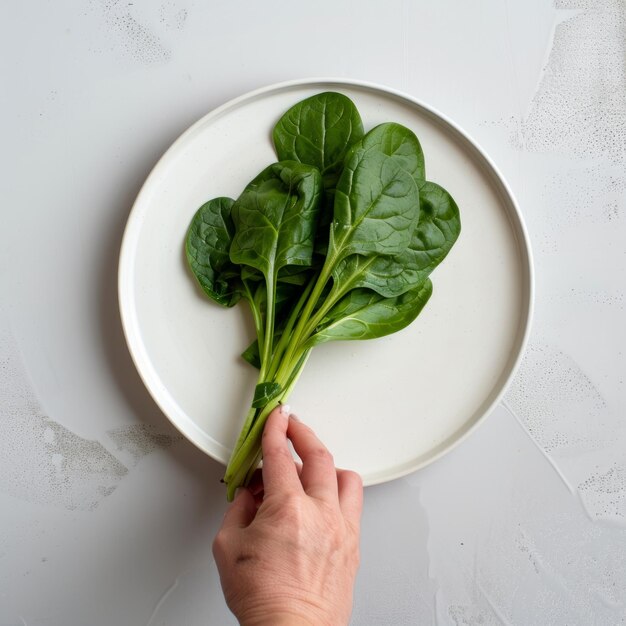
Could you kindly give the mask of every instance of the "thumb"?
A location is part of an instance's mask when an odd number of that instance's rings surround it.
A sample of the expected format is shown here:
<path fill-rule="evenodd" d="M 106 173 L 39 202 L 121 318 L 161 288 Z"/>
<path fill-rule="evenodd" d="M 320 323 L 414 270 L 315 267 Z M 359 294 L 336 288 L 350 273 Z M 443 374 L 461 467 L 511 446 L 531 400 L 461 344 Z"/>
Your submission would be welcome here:
<path fill-rule="evenodd" d="M 225 513 L 222 528 L 245 528 L 251 523 L 255 516 L 257 508 L 254 497 L 249 489 L 245 488 L 240 488 L 234 500 L 230 505 Z"/>

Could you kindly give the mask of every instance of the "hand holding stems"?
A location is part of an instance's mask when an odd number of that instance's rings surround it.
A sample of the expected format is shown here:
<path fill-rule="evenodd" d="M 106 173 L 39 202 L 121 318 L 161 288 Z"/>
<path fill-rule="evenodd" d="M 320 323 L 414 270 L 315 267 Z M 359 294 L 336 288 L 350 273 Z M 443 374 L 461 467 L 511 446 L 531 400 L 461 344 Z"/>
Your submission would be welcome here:
<path fill-rule="evenodd" d="M 359 560 L 359 530 L 362 505 L 362 485 L 360 477 L 354 472 L 335 469 L 333 458 L 311 429 L 288 413 L 288 407 L 280 406 L 271 413 L 265 425 L 262 440 L 263 457 L 262 484 L 241 489 L 227 511 L 222 525 L 214 541 L 213 550 L 227 604 L 243 626 L 288 625 L 293 626 L 336 626 L 348 624 L 352 608 L 353 587 Z M 302 466 L 296 464 L 289 449 L 288 438 L 302 461 Z"/>

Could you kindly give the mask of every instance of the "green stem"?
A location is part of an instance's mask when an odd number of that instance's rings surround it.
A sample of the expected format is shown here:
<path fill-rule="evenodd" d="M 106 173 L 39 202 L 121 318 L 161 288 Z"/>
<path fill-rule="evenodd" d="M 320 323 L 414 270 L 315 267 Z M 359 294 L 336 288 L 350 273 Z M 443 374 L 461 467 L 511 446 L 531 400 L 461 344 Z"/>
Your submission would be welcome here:
<path fill-rule="evenodd" d="M 331 290 L 324 302 L 312 317 L 306 325 L 302 334 L 305 340 L 309 338 L 326 315 L 343 295 L 352 288 L 351 287 L 347 289 L 342 288 L 336 289 L 336 283 L 333 283 Z"/>
<path fill-rule="evenodd" d="M 228 466 L 230 466 L 231 462 L 235 455 L 238 451 L 245 440 L 253 422 L 256 414 L 257 413 L 257 409 L 253 407 L 250 407 L 234 448 L 231 454 Z"/>
<path fill-rule="evenodd" d="M 265 335 L 261 355 L 261 364 L 259 382 L 265 382 L 267 374 L 267 370 L 271 362 L 272 352 L 272 347 L 274 328 L 275 302 L 276 276 L 273 272 L 269 277 L 266 277 L 266 300 L 267 304 L 265 322 Z M 258 344 L 261 348 L 261 343 Z"/>
<path fill-rule="evenodd" d="M 291 374 L 286 381 L 276 380 L 285 389 L 280 395 L 265 406 L 256 417 L 244 441 L 237 452 L 232 456 L 224 478 L 227 485 L 227 500 L 232 501 L 237 488 L 246 483 L 246 479 L 251 476 L 258 463 L 257 457 L 261 448 L 261 441 L 263 429 L 268 416 L 279 403 L 286 401 L 301 374 L 310 352 L 306 351 L 299 359 L 294 368 L 291 369 Z"/>
<path fill-rule="evenodd" d="M 261 360 L 263 359 L 262 353 L 264 338 L 264 327 L 262 317 L 256 305 L 254 297 L 246 280 L 242 280 L 245 290 L 244 295 L 249 304 L 253 318 Z"/>
<path fill-rule="evenodd" d="M 290 380 L 290 373 L 294 372 L 305 352 L 301 349 L 296 350 L 292 350 L 290 360 L 284 359 L 279 367 L 275 377 L 278 382 L 286 379 Z M 281 386 L 285 386 L 281 384 Z"/>
<path fill-rule="evenodd" d="M 302 347 L 308 338 L 307 330 L 310 317 L 326 285 L 332 276 L 332 272 L 336 265 L 341 261 L 344 256 L 343 248 L 347 235 L 345 235 L 336 241 L 334 240 L 333 228 L 331 224 L 331 233 L 327 255 L 312 293 L 300 317 L 292 337 L 286 354 L 288 362 L 293 360 L 294 352 Z"/>
<path fill-rule="evenodd" d="M 305 365 L 309 358 L 311 349 L 310 349 L 303 353 L 298 362 L 295 369 L 294 374 L 289 381 L 285 389 L 281 398 L 281 402 L 286 400 L 291 393 L 301 375 Z"/>
<path fill-rule="evenodd" d="M 278 369 L 279 373 L 284 370 L 284 365 L 294 361 L 294 354 L 300 346 L 302 338 L 303 331 L 326 284 L 330 278 L 332 270 L 332 263 L 329 263 L 329 258 L 328 256 L 323 266 L 313 288 L 291 337 L 283 359 L 282 366 Z"/>
<path fill-rule="evenodd" d="M 358 282 L 359 275 L 358 274 L 349 280 L 341 280 L 341 287 L 337 287 L 338 283 L 334 281 L 332 286 L 330 292 L 319 309 L 318 309 L 304 329 L 303 336 L 308 339 L 315 331 L 317 327 L 326 315 L 335 305 L 342 298 L 350 291 L 354 288 L 355 283 Z M 365 268 L 369 267 L 376 257 L 372 256 L 363 262 Z"/>
<path fill-rule="evenodd" d="M 247 472 L 242 485 L 246 486 L 249 484 L 262 458 L 262 447 L 258 451 L 254 460 L 250 465 Z"/>
<path fill-rule="evenodd" d="M 277 354 L 272 358 L 272 349 L 274 314 L 274 304 L 276 276 L 272 275 L 269 282 L 266 276 L 267 292 L 267 302 L 265 338 L 262 354 L 262 363 L 259 380 L 268 383 L 272 378 L 285 390 L 249 420 L 250 425 L 244 440 L 238 447 L 231 457 L 224 479 L 228 486 L 227 497 L 231 501 L 236 490 L 246 479 L 261 447 L 261 437 L 267 416 L 278 404 L 288 396 L 299 377 L 310 350 L 303 347 L 307 339 L 308 322 L 336 264 L 342 257 L 336 251 L 342 247 L 338 245 L 327 257 L 297 322 L 292 332 L 285 332 L 278 345 L 282 354 Z M 297 315 L 292 314 L 290 320 L 292 328 Z M 275 375 L 266 378 L 269 369 Z"/>
<path fill-rule="evenodd" d="M 264 372 L 262 367 L 257 381 L 257 385 L 270 380 L 275 377 L 275 371 L 280 360 L 280 354 L 284 351 L 284 347 L 287 342 L 297 316 L 314 284 L 314 279 L 312 279 L 303 292 L 291 315 L 286 328 L 276 348 L 276 353 L 271 363 L 271 367 L 269 372 Z M 257 414 L 257 409 L 251 407 L 247 415 L 230 458 L 226 472 L 226 479 L 231 477 L 233 462 L 248 434 L 251 428 Z M 256 307 L 252 306 L 254 312 L 258 312 Z M 257 335 L 260 329 L 257 325 Z M 249 295 L 251 291 L 247 288 Z M 268 359 L 264 359 L 264 364 Z M 264 347 L 263 350 L 268 349 Z"/>
<path fill-rule="evenodd" d="M 272 363 L 269 369 L 268 375 L 268 379 L 274 379 L 279 366 L 284 352 L 290 340 L 294 326 L 302 308 L 314 287 L 317 275 L 314 275 L 306 286 L 291 313 L 279 342 L 276 347 L 272 359 Z"/>

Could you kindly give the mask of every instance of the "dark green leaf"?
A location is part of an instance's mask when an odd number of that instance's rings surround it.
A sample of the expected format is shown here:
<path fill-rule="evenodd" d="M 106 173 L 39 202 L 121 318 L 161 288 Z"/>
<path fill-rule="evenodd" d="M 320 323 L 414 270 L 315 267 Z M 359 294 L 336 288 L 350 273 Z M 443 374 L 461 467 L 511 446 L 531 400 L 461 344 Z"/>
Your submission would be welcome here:
<path fill-rule="evenodd" d="M 396 256 L 372 256 L 352 255 L 340 263 L 333 272 L 333 277 L 340 285 L 347 285 L 351 288 L 369 288 L 386 297 L 396 296 L 422 283 L 432 271 L 446 256 L 459 235 L 461 226 L 458 207 L 448 192 L 435 183 L 423 181 L 420 185 L 420 218 L 408 248 Z"/>
<path fill-rule="evenodd" d="M 354 146 L 347 158 L 335 192 L 334 215 L 330 233 L 329 254 L 335 262 L 352 254 L 379 254 L 396 255 L 405 249 L 409 244 L 419 218 L 419 192 L 415 180 L 402 166 L 402 161 L 395 156 L 384 153 L 389 141 L 387 135 L 396 133 L 395 128 L 386 127 L 376 133 L 375 139 L 371 139 L 368 133 L 363 140 Z"/>
<path fill-rule="evenodd" d="M 308 165 L 287 161 L 273 164 L 267 168 L 249 184 L 233 206 L 232 211 L 235 233 L 230 250 L 230 258 L 235 263 L 248 265 L 259 270 L 266 278 L 271 274 L 276 276 L 280 268 L 289 265 L 310 265 L 313 252 L 313 243 L 319 207 L 321 188 L 321 179 L 318 169 Z"/>
<path fill-rule="evenodd" d="M 306 266 L 289 265 L 280 269 L 278 276 L 278 283 L 302 286 L 309 281 L 311 273 L 311 268 Z"/>
<path fill-rule="evenodd" d="M 383 123 L 369 131 L 360 144 L 367 151 L 370 147 L 374 147 L 397 162 L 399 166 L 410 174 L 417 181 L 425 180 L 425 167 L 423 151 L 418 139 L 411 130 L 397 123 Z"/>
<path fill-rule="evenodd" d="M 282 389 L 279 383 L 272 382 L 265 382 L 257 385 L 255 389 L 252 405 L 253 408 L 262 408 L 270 401 L 278 396 Z"/>
<path fill-rule="evenodd" d="M 290 265 L 280 268 L 278 275 L 278 284 L 282 283 L 296 285 L 303 285 L 309 280 L 311 269 L 317 264 L 314 256 L 312 267 L 306 266 Z M 251 283 L 257 283 L 265 279 L 263 274 L 258 270 L 250 266 L 241 266 L 241 278 Z"/>
<path fill-rule="evenodd" d="M 456 241 L 461 231 L 460 216 L 458 206 L 452 197 L 445 189 L 433 182 L 425 181 L 420 184 L 420 200 L 421 214 L 416 231 L 409 248 L 401 261 L 405 264 L 405 272 L 415 275 L 411 282 L 419 282 L 428 276 L 433 269 L 442 262 Z"/>
<path fill-rule="evenodd" d="M 229 307 L 234 305 L 240 297 L 238 289 L 239 281 L 239 268 L 229 259 L 229 250 L 234 232 L 234 226 L 231 216 L 231 211 L 234 201 L 229 198 L 221 197 L 209 201 L 200 207 L 194 216 L 188 230 L 185 243 L 185 250 L 188 264 L 202 289 L 208 296 L 220 304 Z"/>
<path fill-rule="evenodd" d="M 241 356 L 245 361 L 257 369 L 261 369 L 261 360 L 259 347 L 258 340 L 256 339 L 242 352 Z"/>
<path fill-rule="evenodd" d="M 344 159 L 349 148 L 363 137 L 364 131 L 360 116 L 353 102 L 346 96 L 333 92 L 325 92 L 306 99 L 293 106 L 283 115 L 274 128 L 273 138 L 279 161 L 292 160 L 314 166 L 321 172 L 325 190 L 334 189 L 342 168 Z"/>
<path fill-rule="evenodd" d="M 360 340 L 377 338 L 394 333 L 408 326 L 419 314 L 432 294 L 432 284 L 428 278 L 422 285 L 397 297 L 385 298 L 372 291 L 364 289 L 352 290 L 334 306 L 320 325 L 320 329 L 314 334 L 306 345 L 307 349 L 324 342 L 340 340 Z"/>

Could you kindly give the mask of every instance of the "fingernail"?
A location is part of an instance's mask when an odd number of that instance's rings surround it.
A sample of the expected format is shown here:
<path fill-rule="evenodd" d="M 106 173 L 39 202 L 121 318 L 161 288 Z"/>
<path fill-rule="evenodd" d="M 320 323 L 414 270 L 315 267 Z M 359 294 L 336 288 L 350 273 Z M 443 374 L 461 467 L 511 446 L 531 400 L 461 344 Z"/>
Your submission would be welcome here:
<path fill-rule="evenodd" d="M 299 418 L 294 414 L 291 414 L 289 418 L 297 422 L 300 422 Z"/>
<path fill-rule="evenodd" d="M 288 416 L 289 416 L 290 412 L 290 405 L 286 404 L 281 404 L 280 407 L 280 411 L 283 415 Z"/>

